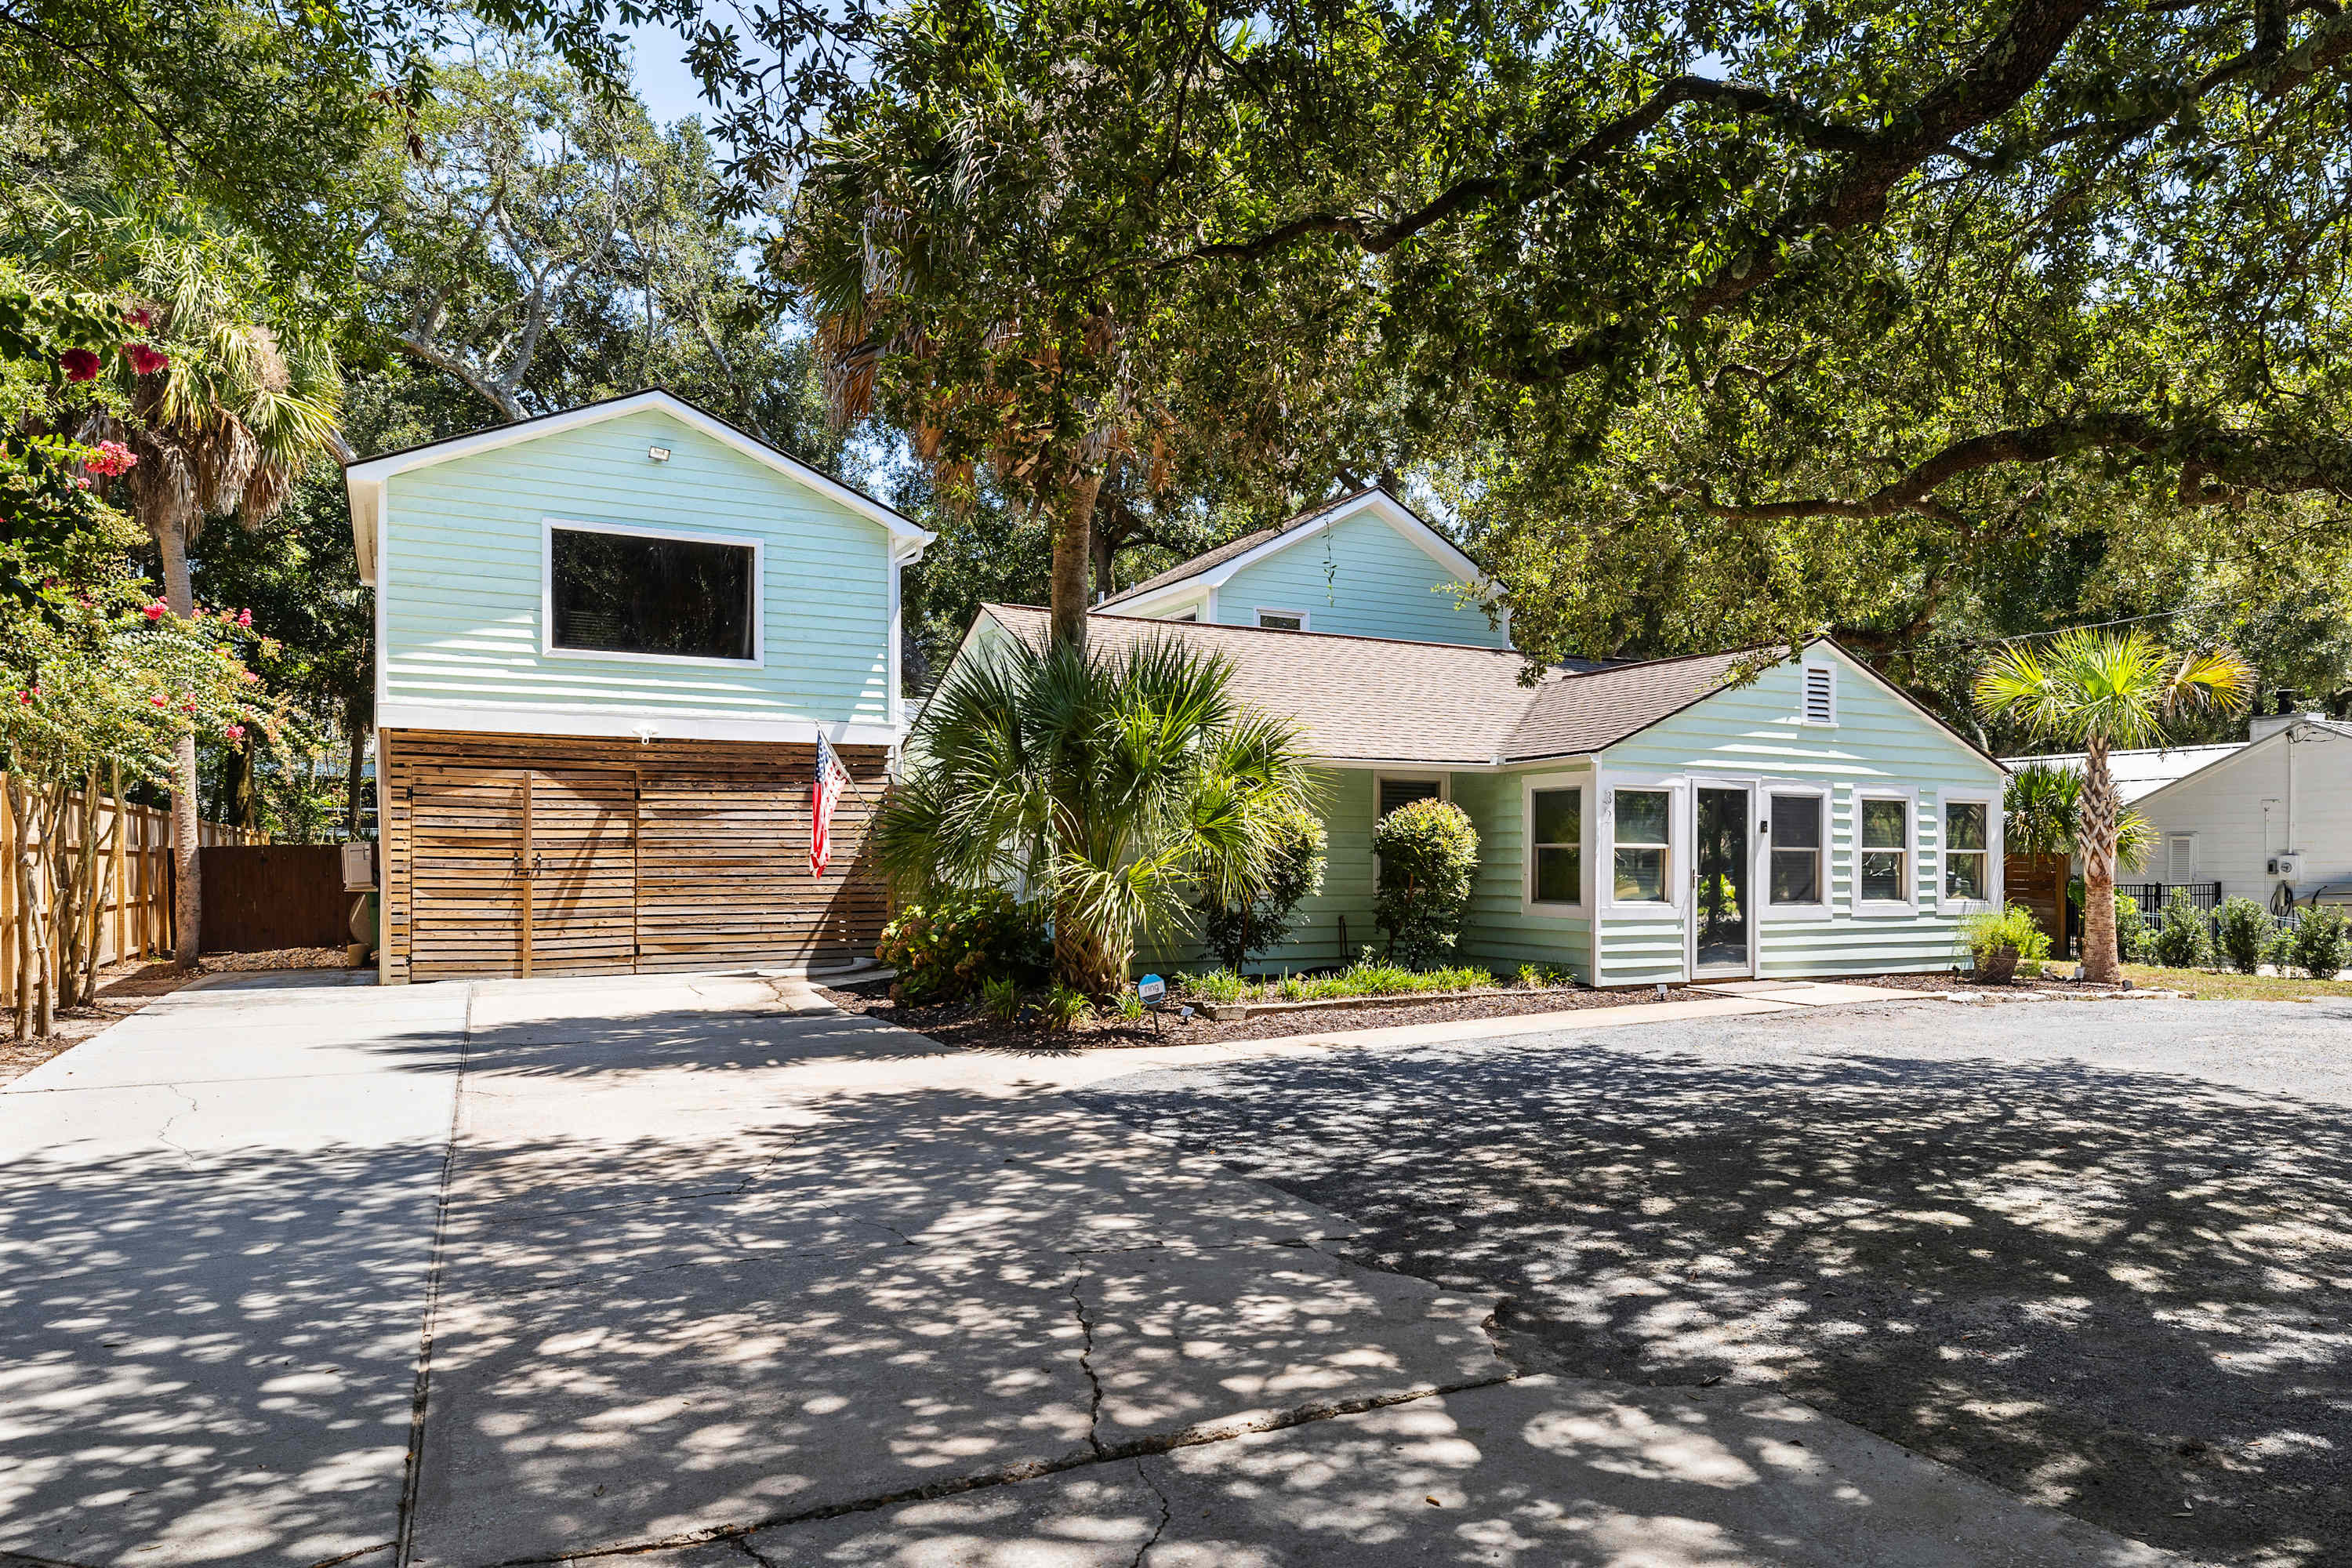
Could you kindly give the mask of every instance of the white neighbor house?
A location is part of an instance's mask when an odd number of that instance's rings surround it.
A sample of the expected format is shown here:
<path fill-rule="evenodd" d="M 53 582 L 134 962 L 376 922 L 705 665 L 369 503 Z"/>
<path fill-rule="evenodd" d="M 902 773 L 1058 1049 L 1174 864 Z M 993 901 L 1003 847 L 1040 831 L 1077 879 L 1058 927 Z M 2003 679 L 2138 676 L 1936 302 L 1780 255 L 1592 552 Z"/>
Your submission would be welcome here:
<path fill-rule="evenodd" d="M 2352 723 L 2301 713 L 2254 715 L 2247 742 L 2116 752 L 2111 760 L 2122 800 L 2146 817 L 2158 835 L 2156 848 L 2139 878 L 2167 885 L 2219 883 L 2219 898 L 2247 897 L 2282 913 L 2288 902 L 2352 903 Z M 2043 763 L 2080 770 L 2082 753 L 2004 758 L 2011 768 Z"/>

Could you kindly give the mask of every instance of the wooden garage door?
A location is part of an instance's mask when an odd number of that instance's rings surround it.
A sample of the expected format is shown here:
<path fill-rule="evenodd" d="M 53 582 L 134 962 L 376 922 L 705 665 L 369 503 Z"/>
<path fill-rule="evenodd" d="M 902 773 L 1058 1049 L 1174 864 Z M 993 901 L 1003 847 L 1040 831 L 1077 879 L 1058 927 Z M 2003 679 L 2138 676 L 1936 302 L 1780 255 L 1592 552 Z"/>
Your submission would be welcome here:
<path fill-rule="evenodd" d="M 411 826 L 414 902 L 411 977 L 422 981 L 472 975 L 629 972 L 635 955 L 635 778 L 628 772 L 593 770 L 481 769 L 425 765 L 416 769 Z"/>

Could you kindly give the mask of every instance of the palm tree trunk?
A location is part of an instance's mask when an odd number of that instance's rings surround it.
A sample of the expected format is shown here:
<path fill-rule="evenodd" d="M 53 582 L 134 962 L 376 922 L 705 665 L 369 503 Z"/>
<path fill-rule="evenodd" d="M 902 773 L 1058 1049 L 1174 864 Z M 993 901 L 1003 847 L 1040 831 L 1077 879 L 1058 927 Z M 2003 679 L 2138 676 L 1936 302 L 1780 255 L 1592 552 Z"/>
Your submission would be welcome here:
<path fill-rule="evenodd" d="M 1057 979 L 1092 999 L 1100 1000 L 1114 996 L 1125 987 L 1132 954 L 1113 950 L 1102 937 L 1065 909 L 1056 909 L 1054 935 L 1055 964 Z"/>
<path fill-rule="evenodd" d="M 176 747 L 172 795 L 172 844 L 174 881 L 174 961 L 182 970 L 191 970 L 196 965 L 200 938 L 200 900 L 198 842 L 197 758 L 194 734 L 181 736 Z M 185 529 L 177 523 L 164 523 L 153 528 L 163 562 L 166 602 L 172 612 L 187 619 L 194 616 L 193 585 L 187 557 Z"/>
<path fill-rule="evenodd" d="M 2116 849 L 2117 816 L 2115 786 L 2110 771 L 2106 738 L 2095 734 L 2087 739 L 2084 784 L 2079 803 L 2079 831 L 2083 852 L 2084 887 L 2084 972 L 2086 981 L 2112 984 L 2121 977 L 2116 930 L 2114 881 Z"/>
<path fill-rule="evenodd" d="M 1091 559 L 1092 517 L 1103 478 L 1099 465 L 1090 465 L 1072 477 L 1066 492 L 1063 509 L 1057 518 L 1053 542 L 1050 609 L 1051 637 L 1055 642 L 1084 646 Z"/>

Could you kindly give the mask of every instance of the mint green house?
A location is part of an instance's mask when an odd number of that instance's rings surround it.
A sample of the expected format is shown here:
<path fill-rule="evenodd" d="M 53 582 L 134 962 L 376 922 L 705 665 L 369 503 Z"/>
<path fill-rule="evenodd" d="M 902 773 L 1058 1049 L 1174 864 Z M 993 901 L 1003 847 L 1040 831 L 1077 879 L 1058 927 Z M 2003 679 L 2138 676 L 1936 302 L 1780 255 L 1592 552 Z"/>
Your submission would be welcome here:
<path fill-rule="evenodd" d="M 1507 972 L 1527 963 L 1554 965 L 1595 986 L 1890 973 L 1966 965 L 1958 922 L 2001 900 L 2000 793 L 2006 770 L 1834 642 L 1654 660 L 1551 667 L 1523 685 L 1527 664 L 1477 600 L 1488 588 L 1467 558 L 1391 496 L 1360 494 L 1189 562 L 1098 605 L 1088 630 L 1095 647 L 1175 635 L 1227 658 L 1243 701 L 1297 723 L 1328 772 L 1326 882 L 1292 942 L 1261 968 L 1328 966 L 1382 940 L 1374 924 L 1373 822 L 1405 801 L 1434 795 L 1462 806 L 1479 832 L 1483 859 L 1461 956 Z M 1044 611 L 993 604 L 982 608 L 957 658 L 980 658 L 1003 639 L 1044 637 Z"/>

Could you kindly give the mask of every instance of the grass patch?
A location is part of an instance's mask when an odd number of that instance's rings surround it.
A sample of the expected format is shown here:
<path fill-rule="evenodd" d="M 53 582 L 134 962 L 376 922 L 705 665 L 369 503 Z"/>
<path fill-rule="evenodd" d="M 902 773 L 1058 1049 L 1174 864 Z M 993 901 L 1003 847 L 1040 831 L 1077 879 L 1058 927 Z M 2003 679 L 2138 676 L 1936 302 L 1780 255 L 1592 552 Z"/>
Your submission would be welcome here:
<path fill-rule="evenodd" d="M 1251 980 L 1226 971 L 1211 971 L 1181 977 L 1183 994 L 1189 998 L 1218 1003 L 1332 1000 L 1480 989 L 1495 985 L 1495 975 L 1476 966 L 1446 966 L 1417 971 L 1393 963 L 1360 962 L 1338 973 L 1310 976 L 1296 974 Z"/>
<path fill-rule="evenodd" d="M 2172 989 L 2197 999 L 2294 1001 L 2310 996 L 2352 997 L 2352 982 L 2317 981 L 2294 976 L 2248 975 L 2233 972 L 2220 972 L 2128 963 L 2122 965 L 2122 973 L 2136 987 Z"/>

